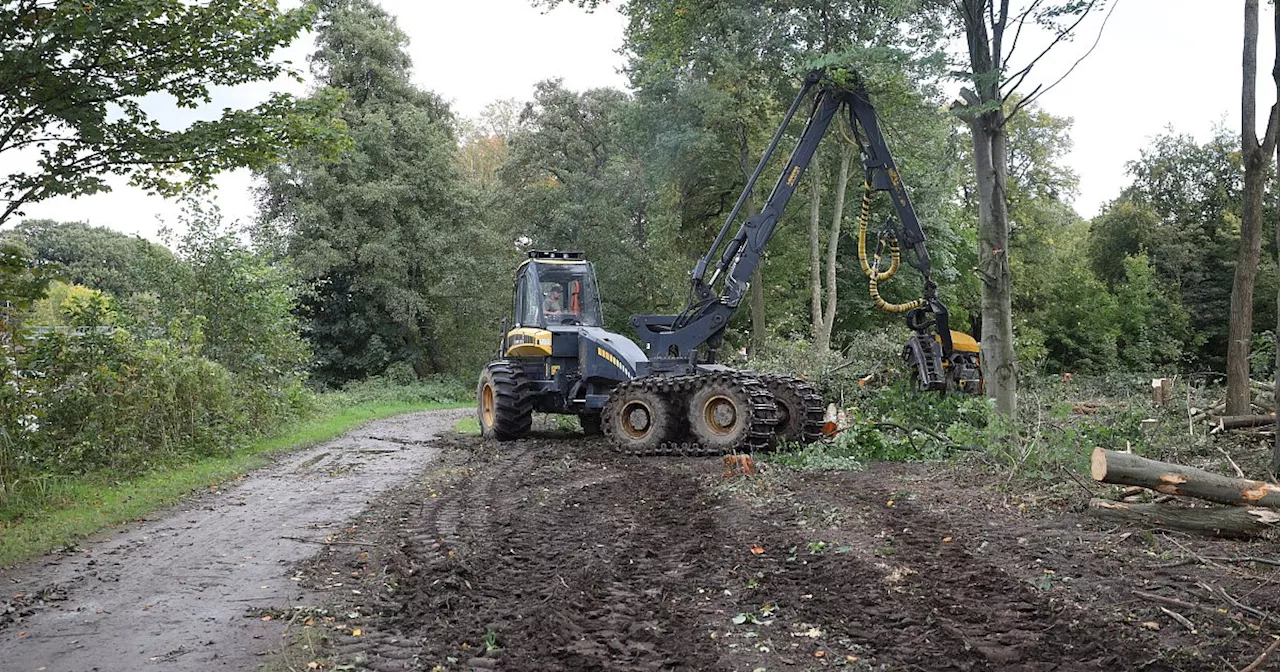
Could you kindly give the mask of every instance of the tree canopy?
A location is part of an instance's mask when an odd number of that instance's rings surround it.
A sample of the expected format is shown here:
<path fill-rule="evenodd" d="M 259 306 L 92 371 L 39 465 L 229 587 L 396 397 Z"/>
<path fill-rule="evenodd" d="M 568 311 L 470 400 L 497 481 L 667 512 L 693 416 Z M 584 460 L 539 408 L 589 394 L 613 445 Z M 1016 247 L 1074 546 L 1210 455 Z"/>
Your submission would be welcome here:
<path fill-rule="evenodd" d="M 300 100 L 279 92 L 252 109 L 225 109 L 216 119 L 199 119 L 177 129 L 147 98 L 162 93 L 179 108 L 196 109 L 212 100 L 212 86 L 233 86 L 298 74 L 286 64 L 272 60 L 273 52 L 291 42 L 314 19 L 315 7 L 310 4 L 282 11 L 275 0 L 212 0 L 196 3 L 179 0 L 128 0 L 104 3 L 27 0 L 0 2 L 0 40 L 6 47 L 0 62 L 0 162 L 7 166 L 0 192 L 0 225 L 22 212 L 22 206 L 60 195 L 74 196 L 110 190 L 105 175 L 128 175 L 133 184 L 168 196 L 185 187 L 208 184 L 215 173 L 237 167 L 263 168 L 279 157 L 283 149 L 306 140 L 325 153 L 341 144 L 342 128 L 329 117 L 336 100 L 331 94 Z"/>

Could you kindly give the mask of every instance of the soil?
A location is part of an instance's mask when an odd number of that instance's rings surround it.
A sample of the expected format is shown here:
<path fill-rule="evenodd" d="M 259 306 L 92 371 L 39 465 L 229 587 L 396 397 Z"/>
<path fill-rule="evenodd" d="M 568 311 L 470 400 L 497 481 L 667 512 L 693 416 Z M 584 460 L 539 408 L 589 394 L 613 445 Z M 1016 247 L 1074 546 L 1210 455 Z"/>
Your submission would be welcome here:
<path fill-rule="evenodd" d="M 596 438 L 551 434 L 504 445 L 456 435 L 440 439 L 441 459 L 411 488 L 399 491 L 366 512 L 360 536 L 377 544 L 328 547 L 301 570 L 314 581 L 337 575 L 364 580 L 361 596 L 342 595 L 334 611 L 347 614 L 318 624 L 329 646 L 325 665 L 380 670 L 815 670 L 1223 670 L 1248 666 L 1280 631 L 1280 594 L 1270 565 L 1207 560 L 1274 552 L 1274 544 L 1232 542 L 1115 528 L 1081 515 L 1088 494 L 1072 483 L 1045 493 L 1012 494 L 997 475 L 971 467 L 936 464 L 876 464 L 861 472 L 802 473 L 775 469 L 756 477 L 726 476 L 723 460 L 621 457 Z M 1193 605 L 1173 608 L 1143 596 L 1152 594 Z"/>
<path fill-rule="evenodd" d="M 197 507 L 39 567 L 13 573 L 28 596 L 7 619 L 0 608 L 0 658 L 9 670 L 239 669 L 506 670 L 1224 670 L 1245 668 L 1280 634 L 1280 586 L 1271 564 L 1213 558 L 1280 557 L 1271 541 L 1231 542 L 1121 528 L 1082 516 L 1089 493 L 1069 480 L 1045 490 L 1017 490 L 999 475 L 961 463 L 875 464 L 860 472 L 797 472 L 764 465 L 759 476 L 729 475 L 718 458 L 633 458 L 613 453 L 601 439 L 545 431 L 529 439 L 501 444 L 449 433 L 413 449 L 416 475 L 401 472 L 370 486 L 359 473 L 342 490 L 362 493 L 338 507 L 316 493 L 328 477 L 290 478 L 284 465 L 209 500 L 208 506 L 263 520 L 261 526 L 225 517 L 190 528 L 183 522 Z M 400 430 L 442 426 L 456 416 L 442 413 L 377 431 L 396 446 Z M 298 526 L 298 507 L 307 519 L 328 510 L 320 531 Z M 284 496 L 298 497 L 286 510 L 266 510 Z M 281 536 L 309 537 L 315 544 L 282 543 Z M 1280 657 L 1259 668 L 1280 669 Z M 223 537 L 198 536 L 219 527 Z"/>

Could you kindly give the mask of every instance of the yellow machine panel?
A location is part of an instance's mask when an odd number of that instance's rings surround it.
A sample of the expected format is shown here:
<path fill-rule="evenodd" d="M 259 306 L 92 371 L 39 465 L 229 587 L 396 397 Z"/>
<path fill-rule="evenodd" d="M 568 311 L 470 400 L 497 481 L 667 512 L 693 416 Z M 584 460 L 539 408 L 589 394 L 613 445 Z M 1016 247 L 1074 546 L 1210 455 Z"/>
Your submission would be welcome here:
<path fill-rule="evenodd" d="M 980 345 L 973 337 L 965 333 L 952 330 L 951 335 L 953 347 L 954 351 L 980 353 Z"/>
<path fill-rule="evenodd" d="M 534 328 L 519 328 L 508 331 L 505 342 L 506 346 L 505 357 L 539 357 L 550 356 L 552 352 L 552 333 L 546 330 Z"/>

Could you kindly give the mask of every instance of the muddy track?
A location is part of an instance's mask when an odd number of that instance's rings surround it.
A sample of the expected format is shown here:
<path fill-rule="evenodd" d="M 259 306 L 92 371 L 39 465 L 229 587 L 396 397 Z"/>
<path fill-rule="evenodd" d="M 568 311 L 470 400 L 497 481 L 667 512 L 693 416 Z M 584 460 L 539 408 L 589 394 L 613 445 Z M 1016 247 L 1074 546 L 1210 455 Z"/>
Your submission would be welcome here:
<path fill-rule="evenodd" d="M 1135 604 L 1128 587 L 1175 588 L 1216 573 L 1214 568 L 1149 568 L 1151 546 L 1117 546 L 1117 538 L 1068 510 L 1054 510 L 1036 519 L 1006 505 L 1002 496 L 954 483 L 944 469 L 878 465 L 868 473 L 774 474 L 751 481 L 723 481 L 719 459 L 620 457 L 595 438 L 545 436 L 501 445 L 463 436 L 442 439 L 436 472 L 377 504 L 383 524 L 370 523 L 360 534 L 380 528 L 379 549 L 333 547 L 307 571 L 317 576 L 358 565 L 385 568 L 354 603 L 365 617 L 331 638 L 334 665 L 353 661 L 384 672 L 440 670 L 804 670 L 834 667 L 856 670 L 1214 670 L 1244 667 L 1268 642 L 1266 630 L 1234 628 L 1229 614 L 1202 626 L 1209 635 L 1191 635 L 1148 604 Z M 1267 610 L 1276 589 L 1254 584 L 1249 595 Z M 1145 627 L 1159 618 L 1166 625 L 1157 632 Z M 1239 595 L 1245 584 L 1225 584 Z"/>
<path fill-rule="evenodd" d="M 206 494 L 181 511 L 1 577 L 14 594 L 0 610 L 0 657 L 6 670 L 173 670 L 334 669 L 343 666 L 387 672 L 470 670 L 1015 670 L 1222 670 L 1247 666 L 1280 630 L 1280 574 L 1273 567 L 1206 565 L 1184 551 L 1189 543 L 1206 556 L 1269 555 L 1263 545 L 1180 538 L 1100 526 L 1064 504 L 981 487 L 990 474 L 944 465 L 873 465 L 866 472 L 800 473 L 773 470 L 755 479 L 723 479 L 720 459 L 618 456 L 601 440 L 550 432 L 502 445 L 444 432 L 463 411 L 397 419 L 296 456 L 223 492 Z M 1135 594 L 1135 589 L 1184 600 L 1193 632 Z M 1247 605 L 1239 609 L 1212 591 L 1219 588 Z"/>
<path fill-rule="evenodd" d="M 402 628 L 431 633 L 422 650 L 423 663 L 475 660 L 487 633 L 510 655 L 503 662 L 515 669 L 666 669 L 679 662 L 691 662 L 689 634 L 697 625 L 683 601 L 672 598 L 700 578 L 696 561 L 704 545 L 719 535 L 713 515 L 673 516 L 666 499 L 695 503 L 702 495 L 692 476 L 675 477 L 647 463 L 600 452 L 586 467 L 562 451 L 526 441 L 503 445 L 490 463 L 440 497 L 417 522 L 419 532 L 404 549 L 405 562 L 416 569 L 405 581 L 406 606 L 398 621 Z M 656 491 L 649 495 L 636 487 L 640 483 Z M 494 660 L 503 660 L 501 653 L 491 652 Z"/>
<path fill-rule="evenodd" d="M 375 497 L 422 470 L 437 454 L 427 443 L 470 411 L 425 412 L 374 422 L 332 442 L 293 455 L 222 489 L 207 492 L 146 522 L 98 536 L 75 549 L 0 573 L 0 614 L 0 667 L 7 672 L 118 670 L 254 670 L 265 660 L 260 654 L 280 648 L 283 628 L 279 619 L 262 620 L 254 614 L 314 602 L 318 597 L 299 588 L 290 565 L 314 554 L 323 538 L 350 528 L 349 521 Z"/>

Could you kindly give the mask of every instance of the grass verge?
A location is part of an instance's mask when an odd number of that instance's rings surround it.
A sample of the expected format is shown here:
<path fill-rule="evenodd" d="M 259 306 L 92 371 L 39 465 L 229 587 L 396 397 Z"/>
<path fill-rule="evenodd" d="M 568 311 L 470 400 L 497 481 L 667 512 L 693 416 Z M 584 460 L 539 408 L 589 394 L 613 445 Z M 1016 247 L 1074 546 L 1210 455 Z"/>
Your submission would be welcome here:
<path fill-rule="evenodd" d="M 460 408 L 470 404 L 447 404 L 424 402 L 373 402 L 339 408 L 289 425 L 274 435 L 251 442 L 226 456 L 209 458 L 124 479 L 116 475 L 95 475 L 72 477 L 53 477 L 27 485 L 25 494 L 0 510 L 0 567 L 10 565 L 52 550 L 72 546 L 85 537 L 108 527 L 137 520 L 198 490 L 214 488 L 268 463 L 268 456 L 321 444 L 369 421 L 410 412 L 443 408 Z"/>

